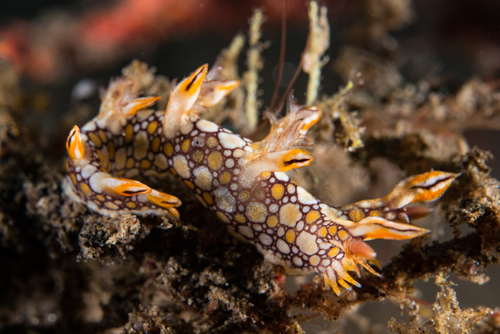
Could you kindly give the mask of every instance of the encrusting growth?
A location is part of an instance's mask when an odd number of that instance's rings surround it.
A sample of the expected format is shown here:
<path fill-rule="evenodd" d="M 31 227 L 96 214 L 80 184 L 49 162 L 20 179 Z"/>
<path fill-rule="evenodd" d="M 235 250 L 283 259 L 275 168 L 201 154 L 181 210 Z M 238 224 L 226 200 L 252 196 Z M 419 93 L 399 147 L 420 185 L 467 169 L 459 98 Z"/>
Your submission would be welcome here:
<path fill-rule="evenodd" d="M 410 219 L 425 215 L 428 211 L 422 208 L 405 209 L 408 204 L 435 200 L 442 195 L 458 174 L 434 171 L 404 179 L 388 196 L 378 199 L 361 201 L 341 208 L 333 208 L 314 197 L 288 177 L 285 171 L 309 165 L 314 158 L 300 145 L 309 128 L 319 121 L 321 111 L 315 106 L 299 106 L 290 98 L 287 114 L 283 119 L 271 119 L 272 128 L 268 136 L 260 142 L 253 142 L 199 116 L 206 108 L 219 102 L 239 84 L 238 80 L 220 80 L 217 76 L 217 66 L 208 73 L 208 65 L 202 65 L 173 89 L 165 112 L 148 109 L 159 97 L 138 97 L 140 92 L 133 91 L 131 81 L 121 77 L 111 83 L 104 97 L 99 115 L 80 129 L 74 126 L 67 140 L 68 159 L 67 166 L 68 174 L 64 181 L 65 192 L 75 200 L 104 215 L 115 216 L 126 213 L 165 215 L 179 219 L 177 208 L 182 202 L 174 196 L 161 192 L 133 179 L 139 176 L 160 178 L 170 172 L 179 177 L 194 193 L 200 202 L 211 210 L 232 232 L 256 246 L 269 262 L 281 265 L 290 273 L 317 271 L 324 277 L 326 286 L 340 294 L 339 284 L 349 290 L 351 285 L 361 286 L 347 272 L 354 271 L 359 274 L 358 264 L 372 273 L 377 274 L 366 262 L 376 257 L 375 251 L 363 240 L 378 239 L 411 239 L 428 231 L 408 223 Z"/>

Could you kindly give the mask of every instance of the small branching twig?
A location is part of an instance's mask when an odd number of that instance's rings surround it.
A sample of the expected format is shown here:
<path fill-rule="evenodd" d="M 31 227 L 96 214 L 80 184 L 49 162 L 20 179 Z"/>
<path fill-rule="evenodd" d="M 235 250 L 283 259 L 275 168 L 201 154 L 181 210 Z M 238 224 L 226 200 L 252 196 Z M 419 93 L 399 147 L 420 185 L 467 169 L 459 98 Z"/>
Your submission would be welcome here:
<path fill-rule="evenodd" d="M 258 113 L 259 103 L 257 98 L 258 90 L 258 83 L 259 77 L 258 72 L 262 69 L 263 65 L 261 54 L 263 45 L 260 41 L 261 35 L 261 28 L 264 18 L 262 10 L 256 9 L 250 20 L 249 39 L 249 49 L 247 53 L 247 60 L 248 70 L 243 74 L 244 84 L 247 93 L 246 97 L 245 106 L 248 124 L 247 127 L 249 132 L 254 131 L 258 123 L 259 111 Z"/>
<path fill-rule="evenodd" d="M 328 61 L 327 57 L 323 58 L 323 55 L 329 46 L 330 36 L 330 29 L 327 16 L 327 9 L 324 5 L 319 8 L 317 2 L 311 0 L 309 11 L 310 32 L 309 33 L 307 46 L 303 54 L 303 68 L 304 72 L 309 74 L 309 78 L 307 90 L 306 105 L 312 105 L 317 99 L 321 76 L 321 67 Z"/>

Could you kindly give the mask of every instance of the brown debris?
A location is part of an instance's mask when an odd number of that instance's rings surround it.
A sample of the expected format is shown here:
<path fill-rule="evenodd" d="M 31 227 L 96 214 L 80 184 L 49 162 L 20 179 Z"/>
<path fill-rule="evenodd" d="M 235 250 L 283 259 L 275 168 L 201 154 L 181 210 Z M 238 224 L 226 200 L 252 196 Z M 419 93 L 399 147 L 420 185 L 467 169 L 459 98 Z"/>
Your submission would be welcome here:
<path fill-rule="evenodd" d="M 436 301 L 433 305 L 433 318 L 426 322 L 426 324 L 422 323 L 414 322 L 409 325 L 397 322 L 393 317 L 388 325 L 391 331 L 397 333 L 441 333 L 460 334 L 471 333 L 476 329 L 479 322 L 493 314 L 493 310 L 485 307 L 480 307 L 476 310 L 469 308 L 462 310 L 456 297 L 456 294 L 452 287 L 455 283 L 448 281 L 441 273 L 436 276 L 435 284 L 439 286 L 441 290 L 436 297 Z"/>

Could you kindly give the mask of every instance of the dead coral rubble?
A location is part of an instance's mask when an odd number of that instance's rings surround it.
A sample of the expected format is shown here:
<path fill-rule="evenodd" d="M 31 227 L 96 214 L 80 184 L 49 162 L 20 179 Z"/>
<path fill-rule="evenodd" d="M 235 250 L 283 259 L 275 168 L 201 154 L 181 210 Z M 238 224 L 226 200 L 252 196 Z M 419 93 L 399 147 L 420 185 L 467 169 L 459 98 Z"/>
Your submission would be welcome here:
<path fill-rule="evenodd" d="M 439 333 L 462 334 L 470 333 L 477 329 L 484 332 L 489 332 L 495 328 L 486 323 L 494 313 L 494 311 L 484 307 L 480 307 L 475 310 L 471 308 L 462 310 L 456 297 L 456 294 L 452 287 L 454 283 L 447 280 L 441 273 L 436 278 L 435 282 L 442 290 L 438 292 L 436 301 L 433 305 L 433 309 L 435 316 L 425 324 L 417 322 L 413 322 L 408 325 L 398 322 L 393 318 L 389 323 L 389 328 L 392 332 L 399 333 L 420 333 L 424 334 L 429 333 Z"/>

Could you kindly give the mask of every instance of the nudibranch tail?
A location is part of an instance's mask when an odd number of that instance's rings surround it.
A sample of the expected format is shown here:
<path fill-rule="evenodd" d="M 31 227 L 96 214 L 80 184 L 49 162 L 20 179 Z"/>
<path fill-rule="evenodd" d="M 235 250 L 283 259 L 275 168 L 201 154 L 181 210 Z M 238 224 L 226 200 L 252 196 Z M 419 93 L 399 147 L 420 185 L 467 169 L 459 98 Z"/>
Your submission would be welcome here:
<path fill-rule="evenodd" d="M 270 134 L 261 141 L 255 143 L 218 125 L 198 117 L 207 108 L 219 102 L 237 86 L 239 81 L 218 77 L 219 69 L 208 72 L 208 65 L 203 65 L 176 86 L 172 92 L 165 112 L 146 109 L 157 101 L 159 97 L 141 97 L 131 80 L 120 78 L 112 82 L 104 96 L 99 114 L 79 130 L 76 125 L 70 133 L 66 144 L 69 156 L 67 167 L 68 173 L 63 185 L 66 193 L 99 213 L 112 216 L 125 213 L 168 215 L 177 219 L 180 215 L 176 209 L 182 202 L 176 197 L 154 189 L 134 179 L 164 179 L 167 174 L 174 174 L 195 194 L 196 198 L 241 238 L 255 245 L 269 261 L 281 265 L 290 273 L 298 273 L 315 271 L 323 275 L 327 287 L 340 294 L 340 287 L 361 286 L 347 272 L 354 271 L 359 275 L 361 266 L 374 275 L 378 275 L 368 262 L 375 262 L 376 252 L 364 241 L 372 239 L 410 239 L 424 234 L 428 230 L 409 224 L 410 220 L 428 214 L 429 210 L 422 207 L 406 209 L 407 204 L 436 200 L 448 188 L 457 174 L 435 171 L 407 178 L 398 184 L 390 194 L 382 198 L 362 201 L 337 209 L 327 205 L 296 184 L 283 172 L 310 164 L 313 159 L 303 143 L 308 130 L 320 119 L 321 111 L 313 106 L 299 106 L 290 98 L 287 115 L 279 120 L 272 118 Z"/>

